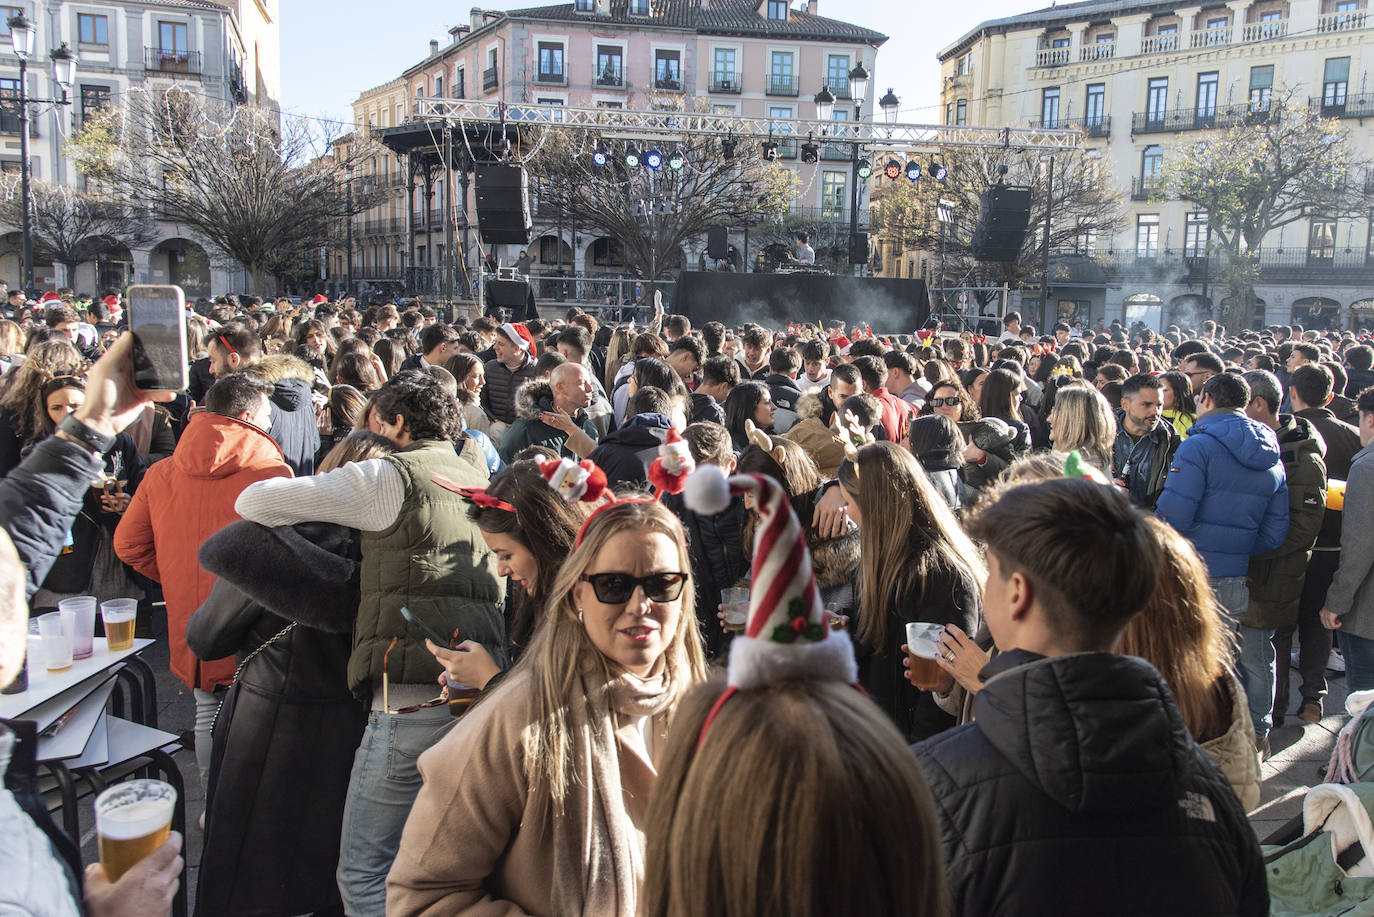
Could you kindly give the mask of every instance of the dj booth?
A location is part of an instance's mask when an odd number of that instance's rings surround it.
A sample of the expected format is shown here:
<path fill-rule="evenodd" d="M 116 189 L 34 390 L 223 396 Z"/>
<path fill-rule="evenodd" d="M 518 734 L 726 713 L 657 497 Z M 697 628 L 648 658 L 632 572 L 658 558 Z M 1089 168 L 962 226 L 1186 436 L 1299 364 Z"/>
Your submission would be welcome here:
<path fill-rule="evenodd" d="M 751 321 L 770 329 L 782 329 L 792 322 L 825 323 L 843 319 L 845 326 L 868 325 L 880 332 L 912 332 L 924 325 L 930 313 L 926 284 L 920 279 L 875 278 L 833 275 L 818 271 L 797 270 L 777 273 L 680 272 L 671 311 L 686 315 L 697 328 L 709 321 L 718 321 L 732 328 Z"/>

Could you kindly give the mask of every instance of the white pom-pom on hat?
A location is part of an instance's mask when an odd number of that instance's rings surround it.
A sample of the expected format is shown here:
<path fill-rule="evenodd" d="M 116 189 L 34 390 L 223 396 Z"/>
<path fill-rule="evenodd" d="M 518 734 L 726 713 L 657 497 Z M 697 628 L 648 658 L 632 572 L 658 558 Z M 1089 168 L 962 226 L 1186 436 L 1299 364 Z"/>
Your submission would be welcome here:
<path fill-rule="evenodd" d="M 724 473 L 715 465 L 702 464 L 687 479 L 683 495 L 687 507 L 699 515 L 714 515 L 725 511 L 729 507 L 731 499 L 730 485 Z"/>

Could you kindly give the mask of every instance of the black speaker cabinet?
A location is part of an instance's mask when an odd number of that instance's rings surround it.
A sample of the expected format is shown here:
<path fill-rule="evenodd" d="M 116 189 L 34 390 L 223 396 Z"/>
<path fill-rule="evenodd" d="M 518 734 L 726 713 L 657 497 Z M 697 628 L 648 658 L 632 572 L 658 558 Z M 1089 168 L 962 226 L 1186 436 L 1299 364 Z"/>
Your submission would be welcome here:
<path fill-rule="evenodd" d="M 521 166 L 506 164 L 478 164 L 475 168 L 475 195 L 480 237 L 485 244 L 508 244 L 529 245 L 532 229 L 531 216 L 528 203 L 526 174 Z"/>
<path fill-rule="evenodd" d="M 1022 247 L 1030 217 L 1031 191 L 1030 187 L 997 185 L 984 192 L 981 197 L 979 218 L 973 235 L 972 246 L 975 259 L 982 261 L 1007 262 L 1016 260 Z"/>
<path fill-rule="evenodd" d="M 713 226 L 708 228 L 707 235 L 707 257 L 713 261 L 728 259 L 729 255 L 728 246 L 728 228 L 723 226 Z"/>

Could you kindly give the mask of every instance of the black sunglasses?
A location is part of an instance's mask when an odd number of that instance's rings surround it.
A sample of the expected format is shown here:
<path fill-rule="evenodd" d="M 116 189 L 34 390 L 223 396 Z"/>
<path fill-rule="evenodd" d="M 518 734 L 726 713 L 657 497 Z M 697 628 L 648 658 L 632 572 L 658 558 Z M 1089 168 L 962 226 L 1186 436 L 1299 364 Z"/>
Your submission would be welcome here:
<path fill-rule="evenodd" d="M 582 576 L 584 580 L 591 584 L 597 600 L 606 605 L 619 605 L 629 601 L 637 587 L 642 587 L 647 598 L 652 602 L 670 602 L 678 599 L 689 576 L 687 573 L 673 572 L 656 573 L 643 577 L 635 577 L 627 573 L 617 572 L 604 572 Z"/>
<path fill-rule="evenodd" d="M 946 406 L 951 407 L 961 404 L 961 399 L 955 395 L 950 397 L 938 397 L 930 399 L 930 404 L 934 407 Z"/>

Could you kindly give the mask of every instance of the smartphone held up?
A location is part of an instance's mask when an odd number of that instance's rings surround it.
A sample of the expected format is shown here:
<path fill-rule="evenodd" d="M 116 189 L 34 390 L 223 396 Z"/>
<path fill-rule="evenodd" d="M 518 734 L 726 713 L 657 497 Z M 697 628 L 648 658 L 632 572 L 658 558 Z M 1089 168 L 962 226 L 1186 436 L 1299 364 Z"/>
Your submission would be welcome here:
<path fill-rule="evenodd" d="M 183 289 L 174 285 L 133 285 L 128 288 L 126 310 L 129 329 L 133 336 L 133 364 L 135 385 L 142 390 L 182 391 L 189 386 L 189 355 L 187 349 L 185 299 Z"/>

